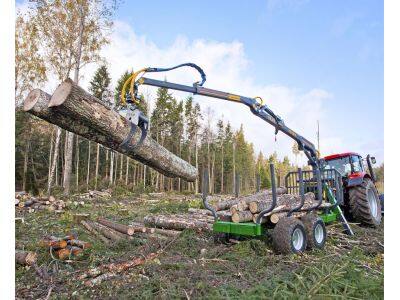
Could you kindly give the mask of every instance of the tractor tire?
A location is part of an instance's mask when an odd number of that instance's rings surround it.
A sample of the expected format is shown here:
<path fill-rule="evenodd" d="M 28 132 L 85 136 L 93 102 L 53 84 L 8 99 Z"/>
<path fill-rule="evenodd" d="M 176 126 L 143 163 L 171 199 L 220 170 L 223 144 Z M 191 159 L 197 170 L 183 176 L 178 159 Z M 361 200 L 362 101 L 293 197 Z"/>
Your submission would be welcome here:
<path fill-rule="evenodd" d="M 306 231 L 304 226 L 302 222 L 298 219 L 293 217 L 287 217 L 279 220 L 273 230 L 272 237 L 274 250 L 279 253 L 283 254 L 298 253 L 305 251 L 307 243 Z"/>
<path fill-rule="evenodd" d="M 364 225 L 375 227 L 379 226 L 381 222 L 381 203 L 375 186 L 373 182 L 368 178 L 364 178 L 364 179 L 361 185 L 353 187 L 349 189 L 349 204 L 350 212 L 353 218 L 357 221 Z"/>
<path fill-rule="evenodd" d="M 301 218 L 301 220 L 304 224 L 307 236 L 307 248 L 310 249 L 314 248 L 321 249 L 324 247 L 326 240 L 327 234 L 326 230 L 325 225 L 321 218 L 314 214 L 307 214 Z"/>

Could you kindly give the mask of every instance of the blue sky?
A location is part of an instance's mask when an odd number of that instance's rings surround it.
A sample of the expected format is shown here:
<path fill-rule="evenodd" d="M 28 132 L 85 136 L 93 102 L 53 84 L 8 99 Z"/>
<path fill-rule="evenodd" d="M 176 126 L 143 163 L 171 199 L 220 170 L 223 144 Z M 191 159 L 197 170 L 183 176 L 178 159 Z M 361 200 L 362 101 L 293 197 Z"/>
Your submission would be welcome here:
<path fill-rule="evenodd" d="M 356 151 L 363 155 L 370 153 L 377 156 L 379 162 L 383 162 L 383 1 L 364 0 L 340 1 L 293 0 L 245 1 L 154 1 L 124 1 L 116 14 L 116 24 L 111 44 L 103 53 L 109 63 L 114 82 L 123 70 L 131 67 L 136 69 L 145 66 L 166 66 L 188 61 L 202 65 L 208 75 L 207 87 L 235 92 L 247 96 L 263 96 L 277 114 L 283 116 L 286 124 L 315 143 L 316 119 L 320 120 L 322 154 L 335 152 Z M 236 127 L 243 123 L 249 140 L 253 142 L 256 149 L 268 153 L 276 150 L 280 153 L 290 155 L 291 141 L 279 134 L 277 146 L 273 138 L 273 129 L 266 124 L 256 120 L 247 110 L 199 97 L 195 97 L 203 108 L 210 106 L 214 111 L 215 120 L 222 115 Z M 167 77 L 187 83 L 193 81 L 194 72 Z M 86 70 L 85 83 L 89 80 L 96 66 Z"/>

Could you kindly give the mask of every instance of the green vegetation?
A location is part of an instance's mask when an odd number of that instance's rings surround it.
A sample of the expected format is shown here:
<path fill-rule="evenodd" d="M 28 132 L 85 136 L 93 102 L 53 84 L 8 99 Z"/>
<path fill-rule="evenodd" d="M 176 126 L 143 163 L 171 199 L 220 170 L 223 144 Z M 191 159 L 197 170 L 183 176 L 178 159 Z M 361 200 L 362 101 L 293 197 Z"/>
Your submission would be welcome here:
<path fill-rule="evenodd" d="M 273 253 L 269 234 L 261 239 L 243 239 L 239 242 L 227 245 L 214 243 L 212 234 L 186 230 L 177 239 L 159 240 L 148 240 L 140 237 L 111 246 L 106 246 L 72 221 L 72 213 L 91 213 L 92 219 L 99 215 L 124 223 L 134 220 L 140 220 L 149 213 L 184 213 L 188 207 L 197 207 L 200 203 L 198 199 L 180 194 L 168 193 L 156 199 L 146 195 L 88 200 L 83 207 L 67 211 L 61 215 L 47 212 L 23 213 L 17 211 L 17 216 L 23 216 L 26 222 L 16 224 L 16 240 L 27 249 L 39 252 L 39 266 L 46 266 L 55 279 L 52 297 L 66 299 L 75 296 L 79 298 L 105 298 L 176 299 L 180 298 L 205 299 L 383 299 L 383 225 L 377 229 L 365 228 L 353 225 L 356 234 L 354 238 L 343 235 L 338 224 L 328 227 L 329 237 L 326 247 L 323 251 L 308 251 L 301 255 L 278 255 Z M 38 247 L 36 242 L 45 234 L 61 235 L 71 231 L 76 232 L 80 239 L 93 243 L 93 248 L 76 261 L 69 263 L 53 261 L 47 251 Z M 162 254 L 154 260 L 143 265 L 129 270 L 92 288 L 88 288 L 77 278 L 81 271 L 105 263 L 125 260 L 159 250 L 164 249 Z M 45 297 L 49 288 L 36 277 L 33 270 L 22 267 L 16 267 L 16 296 L 34 298 Z"/>

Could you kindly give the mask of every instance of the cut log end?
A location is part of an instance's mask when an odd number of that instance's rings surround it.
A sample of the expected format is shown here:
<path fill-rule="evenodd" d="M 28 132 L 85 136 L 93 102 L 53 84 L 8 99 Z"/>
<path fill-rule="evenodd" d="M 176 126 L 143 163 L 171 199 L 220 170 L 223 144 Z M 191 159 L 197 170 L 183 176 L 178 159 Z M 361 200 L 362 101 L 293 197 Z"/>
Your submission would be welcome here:
<path fill-rule="evenodd" d="M 26 112 L 32 109 L 37 102 L 40 98 L 41 90 L 39 89 L 35 89 L 31 91 L 26 98 L 23 105 L 23 110 Z"/>
<path fill-rule="evenodd" d="M 48 107 L 51 107 L 58 106 L 65 102 L 69 95 L 71 91 L 73 85 L 71 79 L 67 79 L 67 80 L 60 84 L 54 92 L 48 105 Z"/>

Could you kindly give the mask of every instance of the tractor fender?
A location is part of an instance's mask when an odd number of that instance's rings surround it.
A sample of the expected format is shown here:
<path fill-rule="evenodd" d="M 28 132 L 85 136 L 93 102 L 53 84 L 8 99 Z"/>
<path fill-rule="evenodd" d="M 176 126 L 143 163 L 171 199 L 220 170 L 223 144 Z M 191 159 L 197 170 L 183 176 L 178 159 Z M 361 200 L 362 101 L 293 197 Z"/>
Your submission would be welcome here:
<path fill-rule="evenodd" d="M 365 177 L 366 178 L 372 179 L 371 178 L 369 174 L 362 172 L 364 173 L 358 173 L 360 174 L 359 176 L 349 177 L 347 183 L 347 187 L 352 187 L 361 185 Z"/>

